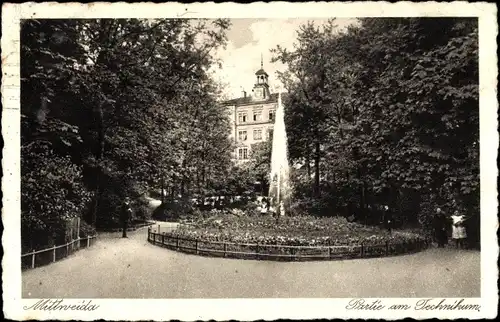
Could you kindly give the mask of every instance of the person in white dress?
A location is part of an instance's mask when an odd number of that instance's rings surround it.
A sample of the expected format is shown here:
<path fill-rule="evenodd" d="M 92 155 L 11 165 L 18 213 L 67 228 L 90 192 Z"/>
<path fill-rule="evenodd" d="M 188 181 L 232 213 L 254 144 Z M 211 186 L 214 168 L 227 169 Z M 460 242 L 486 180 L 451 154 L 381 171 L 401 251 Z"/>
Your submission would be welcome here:
<path fill-rule="evenodd" d="M 280 204 L 280 216 L 285 216 L 285 210 L 283 201 L 281 201 Z"/>
<path fill-rule="evenodd" d="M 467 237 L 466 229 L 464 224 L 465 218 L 465 216 L 461 215 L 460 215 L 458 211 L 455 211 L 453 215 L 451 216 L 452 222 L 452 239 L 455 240 L 455 241 L 457 248 L 463 248 L 465 240 Z"/>

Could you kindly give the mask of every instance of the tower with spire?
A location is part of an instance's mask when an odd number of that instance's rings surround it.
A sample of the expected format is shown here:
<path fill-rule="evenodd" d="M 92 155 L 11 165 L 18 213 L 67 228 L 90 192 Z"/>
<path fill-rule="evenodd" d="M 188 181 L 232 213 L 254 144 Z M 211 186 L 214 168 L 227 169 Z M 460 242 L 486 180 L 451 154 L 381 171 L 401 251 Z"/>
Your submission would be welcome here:
<path fill-rule="evenodd" d="M 253 100 L 256 101 L 266 100 L 270 98 L 269 82 L 269 76 L 265 71 L 263 68 L 263 57 L 261 53 L 261 65 L 259 70 L 255 73 L 256 77 L 256 82 L 252 91 L 253 93 Z"/>
<path fill-rule="evenodd" d="M 227 109 L 230 120 L 231 128 L 231 137 L 235 143 L 235 149 L 233 155 L 233 159 L 238 165 L 250 160 L 252 147 L 256 144 L 270 140 L 273 136 L 273 131 L 278 105 L 278 93 L 272 93 L 269 84 L 269 76 L 264 69 L 263 62 L 263 56 L 261 53 L 260 69 L 255 72 L 255 82 L 251 95 L 247 95 L 242 87 L 242 96 L 221 102 L 221 104 Z M 266 187 L 261 191 L 266 191 Z"/>

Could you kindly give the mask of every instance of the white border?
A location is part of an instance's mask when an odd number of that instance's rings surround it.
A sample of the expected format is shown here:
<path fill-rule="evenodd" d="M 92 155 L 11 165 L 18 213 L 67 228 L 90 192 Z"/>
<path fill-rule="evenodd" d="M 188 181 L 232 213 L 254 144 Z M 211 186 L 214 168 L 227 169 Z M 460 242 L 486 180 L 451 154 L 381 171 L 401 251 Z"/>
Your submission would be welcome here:
<path fill-rule="evenodd" d="M 3 287 L 4 313 L 7 318 L 19 320 L 28 319 L 92 320 L 97 319 L 122 320 L 195 320 L 199 319 L 236 320 L 276 319 L 280 318 L 297 319 L 326 318 L 378 318 L 395 319 L 407 317 L 419 318 L 494 318 L 497 314 L 498 292 L 497 286 L 498 270 L 497 266 L 498 250 L 496 231 L 498 227 L 496 178 L 498 174 L 496 163 L 498 146 L 497 117 L 498 104 L 496 96 L 497 78 L 496 36 L 498 31 L 495 5 L 486 3 L 451 2 L 447 3 L 428 2 L 424 3 L 398 2 L 394 4 L 383 2 L 327 3 L 288 3 L 284 2 L 243 4 L 227 3 L 220 4 L 208 3 L 183 4 L 177 3 L 154 4 L 146 3 L 131 4 L 125 3 L 95 3 L 87 4 L 71 3 L 63 4 L 52 2 L 45 3 L 4 4 L 2 10 L 2 125 L 2 133 L 5 145 L 2 163 L 4 174 L 2 180 L 3 200 L 2 219 L 4 227 L 2 242 L 4 246 L 3 273 Z M 30 18 L 131 18 L 178 17 L 283 18 L 292 17 L 317 18 L 330 16 L 349 17 L 431 16 L 435 17 L 456 16 L 479 17 L 480 71 L 480 144 L 481 213 L 481 239 L 482 251 L 488 256 L 481 256 L 481 298 L 473 300 L 481 305 L 481 312 L 448 311 L 425 311 L 373 312 L 347 311 L 345 307 L 349 299 L 307 299 L 193 300 L 125 300 L 95 299 L 101 308 L 93 312 L 68 312 L 22 311 L 22 305 L 32 305 L 34 300 L 21 300 L 20 247 L 20 178 L 19 47 L 19 20 Z M 385 303 L 415 304 L 416 299 L 384 299 Z"/>

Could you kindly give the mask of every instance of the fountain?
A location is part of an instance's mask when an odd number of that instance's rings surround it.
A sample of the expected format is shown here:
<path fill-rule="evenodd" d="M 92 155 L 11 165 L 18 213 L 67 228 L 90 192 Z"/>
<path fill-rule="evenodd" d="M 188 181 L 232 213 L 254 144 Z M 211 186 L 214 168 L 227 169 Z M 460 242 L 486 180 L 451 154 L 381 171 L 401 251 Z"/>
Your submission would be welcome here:
<path fill-rule="evenodd" d="M 276 117 L 273 132 L 270 179 L 269 196 L 271 200 L 271 205 L 275 208 L 278 215 L 283 216 L 287 213 L 290 206 L 291 188 L 289 176 L 290 169 L 288 159 L 287 138 L 284 119 L 284 110 L 281 98 L 281 90 L 278 97 L 278 107 L 276 113 Z"/>

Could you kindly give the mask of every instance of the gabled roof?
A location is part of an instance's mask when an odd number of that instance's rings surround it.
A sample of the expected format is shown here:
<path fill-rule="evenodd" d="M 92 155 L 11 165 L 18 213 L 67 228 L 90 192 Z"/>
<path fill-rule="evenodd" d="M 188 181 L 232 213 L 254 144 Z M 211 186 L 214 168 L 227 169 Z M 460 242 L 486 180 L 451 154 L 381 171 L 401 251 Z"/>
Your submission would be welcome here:
<path fill-rule="evenodd" d="M 264 75 L 268 76 L 268 75 L 262 68 L 258 70 L 255 74 L 256 75 Z"/>

